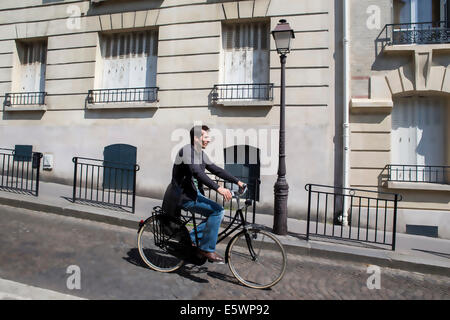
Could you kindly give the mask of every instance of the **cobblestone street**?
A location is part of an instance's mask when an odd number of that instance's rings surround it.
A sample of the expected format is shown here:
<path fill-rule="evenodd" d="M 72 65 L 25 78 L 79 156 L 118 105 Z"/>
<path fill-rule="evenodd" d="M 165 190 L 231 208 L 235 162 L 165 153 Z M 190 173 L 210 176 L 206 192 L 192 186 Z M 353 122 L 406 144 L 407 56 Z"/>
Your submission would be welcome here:
<path fill-rule="evenodd" d="M 282 281 L 269 290 L 255 290 L 240 285 L 226 265 L 206 264 L 200 267 L 187 265 L 175 273 L 164 274 L 153 271 L 143 266 L 136 248 L 136 230 L 83 220 L 14 208 L 0 206 L 0 278 L 90 299 L 211 299 L 215 300 L 244 299 L 249 300 L 314 299 L 384 299 L 388 300 L 403 299 L 450 299 L 450 277 L 423 274 L 385 268 L 380 268 L 379 281 L 379 289 L 368 289 L 367 282 L 372 273 L 368 273 L 368 265 L 320 258 L 288 254 L 288 269 Z M 73 264 L 81 269 L 81 289 L 69 290 L 67 286 L 68 268 Z M 223 254 L 226 246 L 220 244 L 218 252 Z"/>

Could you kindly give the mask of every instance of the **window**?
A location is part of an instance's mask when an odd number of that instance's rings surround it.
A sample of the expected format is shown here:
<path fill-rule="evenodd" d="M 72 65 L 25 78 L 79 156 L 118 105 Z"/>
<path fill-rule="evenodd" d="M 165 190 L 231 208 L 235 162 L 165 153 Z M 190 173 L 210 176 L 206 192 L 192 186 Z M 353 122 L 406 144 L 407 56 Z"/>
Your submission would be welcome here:
<path fill-rule="evenodd" d="M 391 160 L 393 165 L 400 165 L 408 167 L 402 167 L 395 172 L 395 180 L 434 182 L 441 182 L 445 180 L 444 174 L 439 174 L 444 171 L 440 168 L 432 168 L 439 166 L 444 166 L 448 163 L 450 159 L 446 159 L 447 150 L 446 139 L 448 112 L 447 102 L 445 98 L 437 97 L 410 97 L 395 99 L 392 114 L 391 151 Z"/>
<path fill-rule="evenodd" d="M 444 8 L 447 0 L 394 0 L 394 23 L 415 23 L 432 22 L 443 21 L 445 16 L 445 12 Z"/>
<path fill-rule="evenodd" d="M 155 101 L 157 98 L 156 77 L 158 38 L 158 31 L 142 31 L 138 32 L 103 34 L 100 37 L 101 61 L 99 65 L 100 72 L 96 73 L 97 78 L 96 83 L 97 90 L 92 90 L 91 95 L 91 102 L 124 102 L 147 101 Z"/>
<path fill-rule="evenodd" d="M 12 81 L 12 87 L 13 93 L 6 93 L 6 106 L 17 105 L 44 105 L 45 89 L 45 75 L 46 69 L 47 41 L 45 40 L 41 40 L 37 41 L 16 41 L 16 53 Z"/>
<path fill-rule="evenodd" d="M 219 98 L 226 99 L 247 99 L 266 100 L 272 97 L 272 87 L 269 83 L 269 25 L 265 22 L 229 24 L 222 24 L 222 50 L 221 77 L 221 85 L 216 85 Z"/>

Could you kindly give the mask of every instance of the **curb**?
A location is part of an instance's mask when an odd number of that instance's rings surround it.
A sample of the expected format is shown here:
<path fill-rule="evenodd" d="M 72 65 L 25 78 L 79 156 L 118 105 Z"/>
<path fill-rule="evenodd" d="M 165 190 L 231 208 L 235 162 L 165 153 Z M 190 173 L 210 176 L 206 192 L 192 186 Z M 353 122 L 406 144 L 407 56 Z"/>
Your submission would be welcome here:
<path fill-rule="evenodd" d="M 450 275 L 450 267 L 428 264 L 418 261 L 413 261 L 402 259 L 397 259 L 389 255 L 388 252 L 384 253 L 373 252 L 374 254 L 378 253 L 378 256 L 369 254 L 359 253 L 352 253 L 340 251 L 344 247 L 335 247 L 340 245 L 338 244 L 307 242 L 303 239 L 299 245 L 290 243 L 281 237 L 281 241 L 287 253 L 304 255 L 312 257 L 324 258 L 344 261 L 377 265 L 377 266 L 416 272 L 446 276 Z M 55 206 L 38 203 L 30 201 L 7 198 L 0 196 L 0 205 L 5 205 L 13 207 L 26 209 L 34 211 L 38 211 L 104 223 L 117 226 L 137 229 L 140 218 L 136 218 L 136 220 L 103 215 L 86 211 L 65 207 Z M 327 246 L 331 248 L 323 248 Z M 393 252 L 389 251 L 390 255 Z"/>

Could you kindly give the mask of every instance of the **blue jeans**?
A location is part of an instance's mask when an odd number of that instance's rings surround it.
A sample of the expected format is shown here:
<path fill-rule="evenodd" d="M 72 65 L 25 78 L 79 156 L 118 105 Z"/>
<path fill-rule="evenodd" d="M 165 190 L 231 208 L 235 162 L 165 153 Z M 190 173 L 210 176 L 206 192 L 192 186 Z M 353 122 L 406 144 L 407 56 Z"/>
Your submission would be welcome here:
<path fill-rule="evenodd" d="M 188 201 L 183 204 L 184 209 L 203 215 L 208 219 L 197 226 L 197 236 L 199 241 L 198 246 L 201 250 L 208 252 L 215 252 L 219 229 L 224 215 L 224 208 L 215 202 L 207 198 L 198 191 L 198 196 L 197 201 Z M 190 233 L 191 240 L 195 243 L 195 232 L 194 228 Z"/>

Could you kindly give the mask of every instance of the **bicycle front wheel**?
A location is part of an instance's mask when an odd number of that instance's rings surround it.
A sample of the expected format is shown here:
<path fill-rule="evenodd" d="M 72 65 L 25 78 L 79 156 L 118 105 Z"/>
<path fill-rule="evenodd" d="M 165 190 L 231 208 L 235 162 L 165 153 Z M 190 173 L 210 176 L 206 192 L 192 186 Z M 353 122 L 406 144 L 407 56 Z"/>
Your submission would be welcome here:
<path fill-rule="evenodd" d="M 231 239 L 227 252 L 228 261 L 229 267 L 234 276 L 244 285 L 253 288 L 262 289 L 272 287 L 282 279 L 286 270 L 287 262 L 287 258 L 286 253 L 281 243 L 275 236 L 268 232 L 257 229 L 250 229 L 241 231 Z"/>
<path fill-rule="evenodd" d="M 157 236 L 164 232 L 165 226 L 160 218 L 160 215 L 154 215 L 147 220 L 138 233 L 138 250 L 141 257 L 145 264 L 156 271 L 165 272 L 173 272 L 180 268 L 184 262 L 180 254 L 185 248 L 185 247 L 176 237 L 172 238 Z"/>

